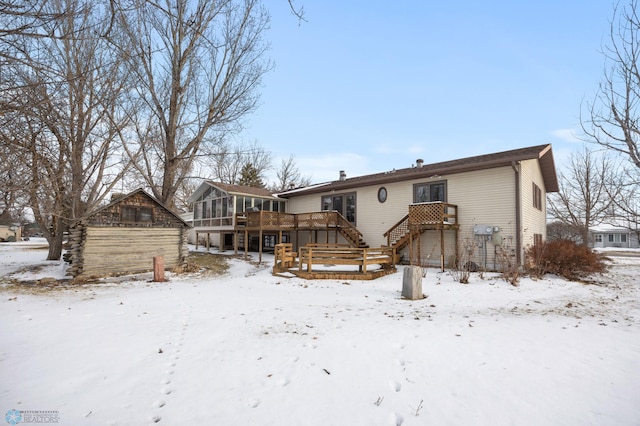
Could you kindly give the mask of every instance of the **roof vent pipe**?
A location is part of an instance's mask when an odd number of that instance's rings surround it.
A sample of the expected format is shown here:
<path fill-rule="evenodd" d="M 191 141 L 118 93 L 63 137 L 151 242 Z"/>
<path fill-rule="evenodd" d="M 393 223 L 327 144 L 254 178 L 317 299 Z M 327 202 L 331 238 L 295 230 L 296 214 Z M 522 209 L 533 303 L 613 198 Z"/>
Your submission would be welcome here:
<path fill-rule="evenodd" d="M 344 181 L 346 178 L 346 174 L 344 170 L 340 170 L 340 181 Z"/>
<path fill-rule="evenodd" d="M 418 167 L 422 167 L 424 162 L 424 160 L 420 158 L 416 160 L 416 166 Z"/>

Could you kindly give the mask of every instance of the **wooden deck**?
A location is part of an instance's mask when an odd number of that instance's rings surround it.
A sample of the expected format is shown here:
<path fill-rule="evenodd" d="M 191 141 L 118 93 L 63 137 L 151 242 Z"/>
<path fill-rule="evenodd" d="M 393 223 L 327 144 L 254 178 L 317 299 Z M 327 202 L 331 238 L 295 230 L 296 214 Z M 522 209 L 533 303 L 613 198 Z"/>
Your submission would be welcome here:
<path fill-rule="evenodd" d="M 300 248 L 300 255 L 296 261 L 292 261 L 292 255 L 296 255 L 291 250 L 291 244 L 277 244 L 274 259 L 273 275 L 280 275 L 290 273 L 296 276 L 307 279 L 343 279 L 366 280 L 374 279 L 388 274 L 396 272 L 395 261 L 395 251 L 392 247 L 370 248 L 356 248 L 338 244 L 311 244 Z M 344 269 L 331 269 L 334 267 L 344 267 Z M 380 267 L 373 270 L 374 265 Z"/>
<path fill-rule="evenodd" d="M 325 231 L 327 244 L 330 240 L 328 235 L 333 234 L 335 243 L 339 242 L 339 236 L 353 247 L 367 247 L 361 232 L 337 211 L 325 211 L 302 213 L 289 213 L 266 211 L 236 213 L 234 231 L 235 235 L 234 242 L 234 251 L 238 252 L 238 234 L 244 233 L 244 242 L 248 241 L 250 235 L 257 235 L 260 242 L 264 233 L 277 233 L 277 242 L 282 243 L 284 233 L 294 234 L 296 245 L 299 240 L 299 232 L 307 232 L 311 235 L 317 235 L 318 231 Z M 245 242 L 245 256 L 248 251 L 248 244 Z M 262 244 L 259 248 L 261 262 L 262 254 Z"/>
<path fill-rule="evenodd" d="M 234 229 L 234 252 L 238 252 L 238 238 L 243 232 L 244 238 L 245 256 L 248 256 L 248 243 L 250 234 L 262 241 L 264 233 L 277 233 L 275 239 L 276 243 L 282 243 L 284 234 L 294 237 L 294 250 L 300 240 L 298 232 L 309 232 L 308 241 L 318 242 L 318 233 L 324 231 L 326 243 L 330 243 L 329 235 L 334 233 L 333 242 L 338 243 L 340 237 L 354 248 L 367 248 L 368 244 L 364 241 L 362 233 L 337 211 L 323 211 L 304 213 L 289 213 L 265 211 L 236 213 Z M 428 231 L 435 231 L 439 233 L 440 245 L 440 267 L 444 272 L 445 244 L 444 233 L 453 231 L 455 236 L 454 249 L 457 258 L 457 244 L 459 226 L 457 205 L 443 202 L 414 203 L 408 206 L 408 214 L 383 234 L 387 241 L 386 247 L 393 247 L 397 253 L 407 246 L 409 250 L 409 258 L 412 265 L 420 265 L 421 259 L 420 235 Z M 259 244 L 259 261 L 262 261 L 262 245 Z"/>

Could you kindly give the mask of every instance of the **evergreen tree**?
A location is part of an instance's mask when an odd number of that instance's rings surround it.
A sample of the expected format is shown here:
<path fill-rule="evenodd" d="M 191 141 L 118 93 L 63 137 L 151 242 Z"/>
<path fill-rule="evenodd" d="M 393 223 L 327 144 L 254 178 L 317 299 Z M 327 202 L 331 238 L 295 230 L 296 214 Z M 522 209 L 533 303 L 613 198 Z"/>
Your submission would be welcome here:
<path fill-rule="evenodd" d="M 252 163 L 246 163 L 242 168 L 240 175 L 239 184 L 245 186 L 255 187 L 260 188 L 264 188 L 265 186 L 260 175 L 259 171 L 254 167 Z"/>

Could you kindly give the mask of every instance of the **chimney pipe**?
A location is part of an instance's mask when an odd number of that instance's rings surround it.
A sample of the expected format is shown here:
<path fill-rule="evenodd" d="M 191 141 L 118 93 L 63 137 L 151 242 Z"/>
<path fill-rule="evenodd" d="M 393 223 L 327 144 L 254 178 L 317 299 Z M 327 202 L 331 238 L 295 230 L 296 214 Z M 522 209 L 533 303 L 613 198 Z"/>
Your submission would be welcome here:
<path fill-rule="evenodd" d="M 344 170 L 340 170 L 340 181 L 344 181 L 346 178 L 346 172 Z"/>
<path fill-rule="evenodd" d="M 416 160 L 416 166 L 418 167 L 422 167 L 424 162 L 424 160 L 420 158 Z"/>

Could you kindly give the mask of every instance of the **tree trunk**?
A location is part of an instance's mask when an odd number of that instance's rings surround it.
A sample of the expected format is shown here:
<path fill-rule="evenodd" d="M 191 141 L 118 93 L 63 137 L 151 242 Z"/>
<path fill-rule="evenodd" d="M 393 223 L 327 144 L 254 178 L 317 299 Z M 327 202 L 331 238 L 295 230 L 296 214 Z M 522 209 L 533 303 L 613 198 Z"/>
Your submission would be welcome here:
<path fill-rule="evenodd" d="M 46 233 L 49 246 L 49 248 L 47 260 L 60 260 L 62 254 L 63 238 L 63 230 L 64 228 L 61 219 L 56 219 L 56 223 L 54 227 L 54 231 L 52 234 Z"/>

